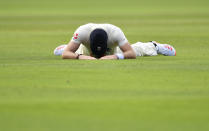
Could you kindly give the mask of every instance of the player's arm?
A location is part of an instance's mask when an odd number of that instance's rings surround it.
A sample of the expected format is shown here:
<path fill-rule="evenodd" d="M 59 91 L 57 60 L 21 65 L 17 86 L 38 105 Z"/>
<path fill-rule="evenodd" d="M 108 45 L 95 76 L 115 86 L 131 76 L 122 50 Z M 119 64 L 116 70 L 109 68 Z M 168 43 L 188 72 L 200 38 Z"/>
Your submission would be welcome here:
<path fill-rule="evenodd" d="M 80 44 L 76 43 L 72 41 L 70 42 L 69 43 L 65 49 L 62 55 L 62 58 L 65 59 L 78 59 L 89 60 L 96 59 L 96 58 L 89 56 L 88 56 L 81 54 L 77 54 L 75 53 L 78 48 L 79 48 Z"/>
<path fill-rule="evenodd" d="M 129 43 L 125 43 L 123 46 L 119 46 L 123 53 L 119 54 L 112 55 L 108 55 L 100 58 L 101 59 L 136 59 L 136 55 Z"/>
<path fill-rule="evenodd" d="M 63 59 L 97 59 L 95 58 L 90 56 L 86 56 L 82 54 L 77 54 L 75 53 L 77 49 L 78 49 L 80 45 L 86 37 L 86 26 L 81 26 L 75 31 L 74 35 L 71 40 L 68 44 L 63 53 L 62 56 Z"/>
<path fill-rule="evenodd" d="M 116 43 L 118 43 L 119 48 L 121 49 L 123 53 L 114 55 L 110 55 L 102 57 L 101 59 L 136 59 L 136 55 L 129 43 L 127 39 L 124 34 L 120 28 L 116 27 L 115 30 L 116 33 L 114 33 L 112 34 L 114 39 Z"/>
<path fill-rule="evenodd" d="M 69 43 L 65 49 L 62 54 L 62 59 L 77 59 L 78 56 L 79 55 L 74 52 L 79 48 L 80 44 L 75 43 L 71 41 L 70 43 L 69 41 Z"/>

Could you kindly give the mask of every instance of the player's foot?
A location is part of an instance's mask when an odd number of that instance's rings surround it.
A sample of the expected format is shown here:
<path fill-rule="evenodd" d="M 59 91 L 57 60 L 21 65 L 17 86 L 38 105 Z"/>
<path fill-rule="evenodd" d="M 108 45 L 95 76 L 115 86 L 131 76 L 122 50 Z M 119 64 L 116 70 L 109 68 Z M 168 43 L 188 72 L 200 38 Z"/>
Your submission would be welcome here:
<path fill-rule="evenodd" d="M 158 43 L 155 41 L 151 41 L 155 46 L 157 50 L 157 53 L 160 54 L 167 56 L 176 56 L 176 51 L 174 47 L 168 44 L 162 44 Z"/>
<path fill-rule="evenodd" d="M 54 55 L 58 55 L 56 56 L 61 55 L 62 55 L 63 52 L 67 45 L 61 45 L 59 46 L 54 49 Z"/>

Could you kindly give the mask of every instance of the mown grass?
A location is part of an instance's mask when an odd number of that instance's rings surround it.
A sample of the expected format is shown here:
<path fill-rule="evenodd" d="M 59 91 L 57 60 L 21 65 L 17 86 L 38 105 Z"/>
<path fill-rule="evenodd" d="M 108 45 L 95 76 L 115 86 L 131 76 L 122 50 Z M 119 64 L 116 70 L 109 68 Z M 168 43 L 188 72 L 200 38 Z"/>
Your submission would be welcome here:
<path fill-rule="evenodd" d="M 96 130 L 124 131 L 129 130 L 161 130 L 185 131 L 208 130 L 209 114 L 209 58 L 208 54 L 209 50 L 209 18 L 208 1 L 204 0 L 197 1 L 167 1 L 163 0 L 157 1 L 139 1 L 135 0 L 127 1 L 108 1 L 98 2 L 93 0 L 79 1 L 28 1 L 24 0 L 18 1 L 0 1 L 0 95 L 0 124 L 1 130 L 31 130 L 41 130 L 45 131 L 50 130 Z M 166 43 L 170 43 L 177 49 L 177 57 L 172 57 L 159 56 L 151 57 L 140 57 L 135 60 L 86 61 L 70 60 L 61 60 L 60 57 L 53 56 L 53 49 L 60 44 L 67 43 L 78 26 L 89 22 L 104 23 L 111 23 L 120 27 L 124 32 L 131 43 L 139 41 L 147 41 L 154 40 Z"/>

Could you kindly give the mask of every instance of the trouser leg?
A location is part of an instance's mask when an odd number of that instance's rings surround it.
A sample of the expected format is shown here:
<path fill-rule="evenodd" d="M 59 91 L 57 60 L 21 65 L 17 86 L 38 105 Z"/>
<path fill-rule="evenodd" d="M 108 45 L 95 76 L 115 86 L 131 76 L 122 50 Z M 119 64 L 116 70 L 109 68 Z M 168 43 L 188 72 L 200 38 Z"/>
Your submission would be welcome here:
<path fill-rule="evenodd" d="M 157 51 L 155 45 L 154 47 L 153 43 L 149 42 L 145 43 L 141 42 L 137 42 L 137 43 L 131 45 L 131 46 L 136 54 L 136 56 L 155 56 L 157 55 Z M 116 49 L 116 50 L 115 54 L 119 53 L 123 53 L 122 52 L 118 46 Z"/>

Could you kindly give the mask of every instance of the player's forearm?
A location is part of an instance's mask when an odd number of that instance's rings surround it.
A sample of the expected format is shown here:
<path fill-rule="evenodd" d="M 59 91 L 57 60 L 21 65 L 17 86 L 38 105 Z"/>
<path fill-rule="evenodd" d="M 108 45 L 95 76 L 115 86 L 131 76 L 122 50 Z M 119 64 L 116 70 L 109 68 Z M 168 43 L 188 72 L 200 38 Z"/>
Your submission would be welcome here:
<path fill-rule="evenodd" d="M 115 55 L 106 55 L 108 56 L 104 56 L 100 58 L 102 60 L 106 60 L 117 59 L 117 56 Z"/>
<path fill-rule="evenodd" d="M 77 59 L 78 54 L 76 54 L 72 52 L 68 51 L 64 51 L 62 55 L 62 59 Z"/>
<path fill-rule="evenodd" d="M 89 56 L 78 54 L 72 52 L 66 51 L 67 52 L 63 52 L 62 57 L 64 59 L 74 59 L 87 60 L 96 60 L 96 58 Z"/>

